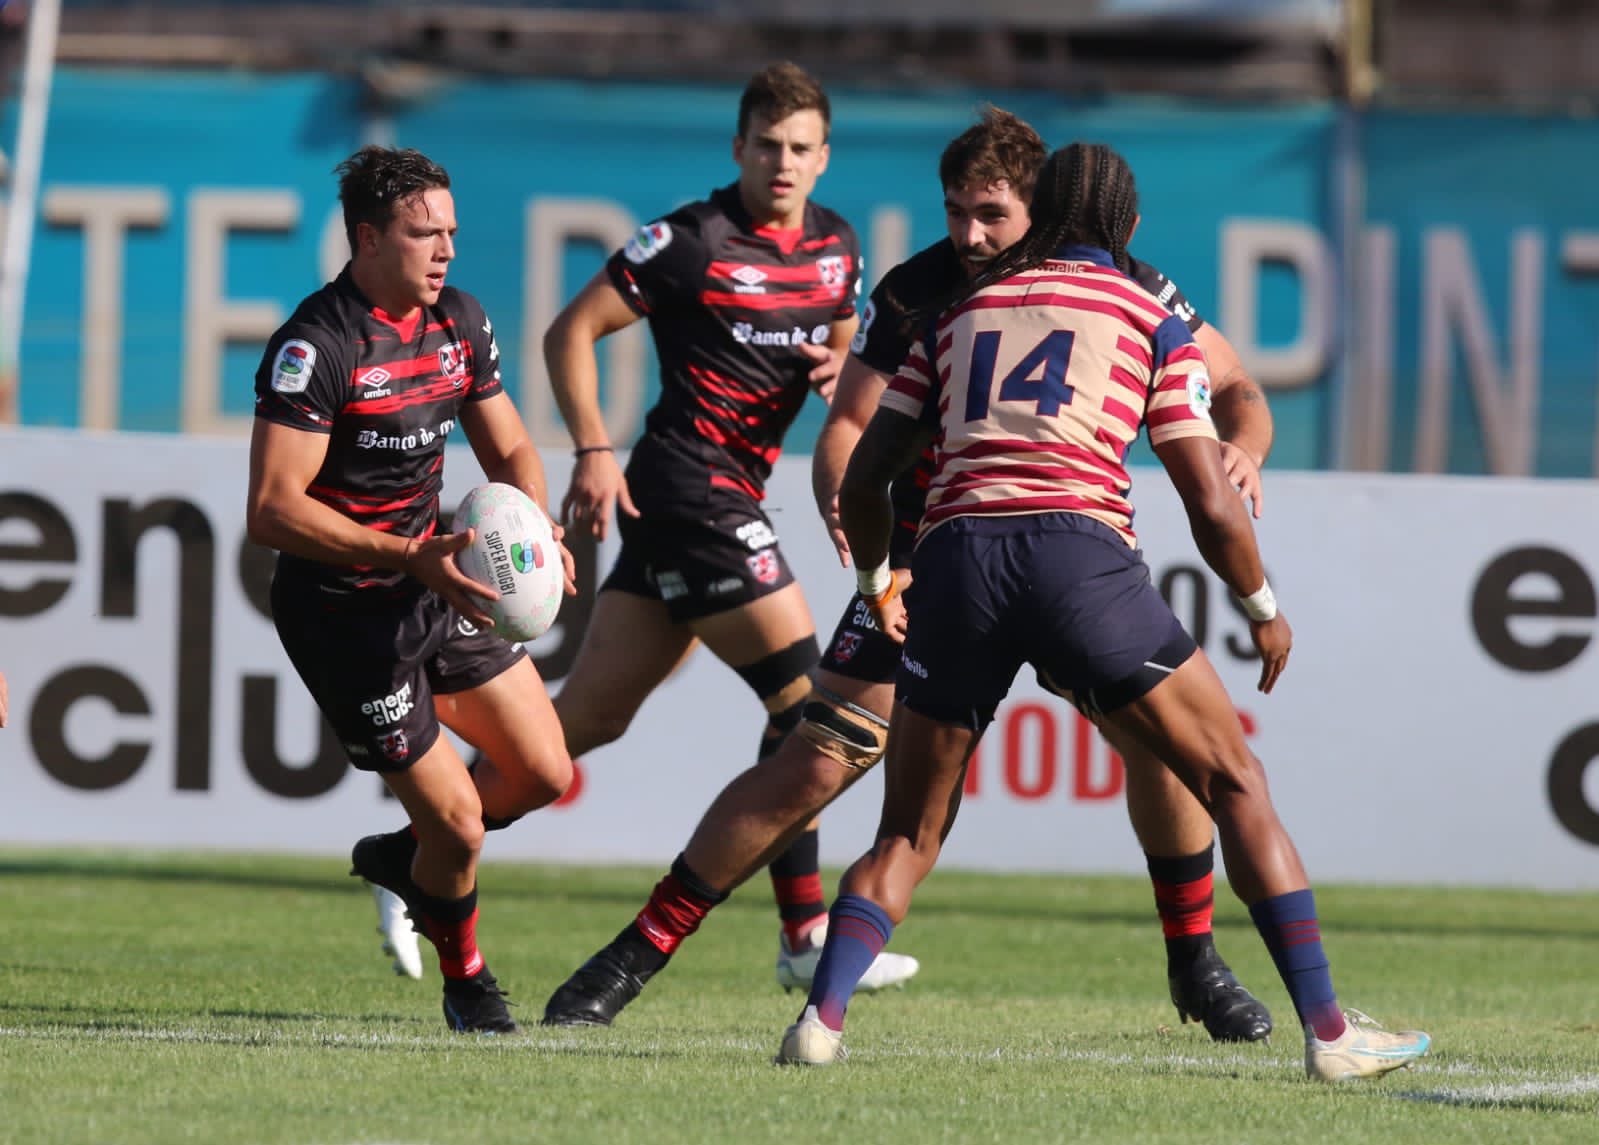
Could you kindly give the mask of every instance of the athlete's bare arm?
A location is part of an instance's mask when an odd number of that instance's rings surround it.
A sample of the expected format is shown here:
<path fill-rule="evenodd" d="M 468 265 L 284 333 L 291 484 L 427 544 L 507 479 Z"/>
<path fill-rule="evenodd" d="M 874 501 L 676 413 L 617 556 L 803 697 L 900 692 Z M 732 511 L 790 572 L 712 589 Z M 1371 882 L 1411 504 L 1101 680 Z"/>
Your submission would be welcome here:
<path fill-rule="evenodd" d="M 1252 502 L 1254 517 L 1259 518 L 1264 510 L 1260 474 L 1273 444 L 1274 430 L 1273 421 L 1262 389 L 1248 374 L 1236 350 L 1225 336 L 1207 322 L 1192 335 L 1204 354 L 1212 381 L 1212 415 L 1223 443 L 1223 459 L 1228 476 L 1241 495 Z"/>
<path fill-rule="evenodd" d="M 1224 469 L 1218 448 L 1209 437 L 1180 437 L 1153 447 L 1183 501 L 1196 545 L 1207 564 L 1239 598 L 1254 594 L 1265 585 L 1266 579 L 1252 524 Z M 1280 611 L 1271 622 L 1251 622 L 1251 634 L 1264 663 L 1259 688 L 1268 693 L 1284 668 L 1291 645 L 1291 631 Z"/>
<path fill-rule="evenodd" d="M 638 321 L 640 316 L 628 305 L 602 268 L 556 318 L 544 336 L 543 347 L 554 395 L 577 450 L 594 450 L 578 454 L 572 480 L 561 505 L 561 521 L 586 529 L 601 540 L 606 535 L 613 504 L 631 516 L 639 515 L 631 499 L 620 464 L 612 453 L 598 398 L 598 367 L 595 346 L 601 339 Z"/>
<path fill-rule="evenodd" d="M 911 467 L 933 438 L 934 428 L 896 411 L 880 408 L 872 417 L 849 462 L 839 494 L 840 514 L 843 528 L 858 569 L 878 569 L 887 559 L 894 516 L 888 489 L 894 479 Z M 896 571 L 892 581 L 895 589 L 880 599 L 869 599 L 882 630 L 898 641 L 904 640 L 906 617 L 899 591 L 908 580 L 909 575 Z"/>
<path fill-rule="evenodd" d="M 458 418 L 488 480 L 512 485 L 522 490 L 549 516 L 546 476 L 543 464 L 510 397 L 502 391 L 489 398 L 464 405 Z M 561 541 L 564 529 L 552 519 L 553 531 L 561 550 L 568 595 L 576 593 L 573 557 Z"/>
<path fill-rule="evenodd" d="M 6 726 L 8 703 L 8 690 L 6 678 L 3 673 L 0 673 L 0 727 Z"/>
<path fill-rule="evenodd" d="M 814 448 L 812 478 L 815 501 L 844 567 L 850 563 L 850 549 L 839 519 L 838 496 L 851 455 L 874 414 L 891 377 L 872 369 L 852 355 L 845 359 L 828 413 Z"/>
<path fill-rule="evenodd" d="M 858 315 L 831 323 L 826 344 L 816 345 L 801 342 L 801 351 L 816 364 L 808 375 L 809 384 L 825 402 L 831 403 L 834 399 L 837 380 L 842 366 L 849 354 L 849 347 L 859 322 Z"/>
<path fill-rule="evenodd" d="M 465 617 L 487 628 L 494 624 L 480 602 L 497 598 L 494 590 L 469 579 L 456 566 L 453 555 L 471 541 L 471 531 L 419 540 L 368 529 L 308 495 L 307 491 L 325 461 L 329 440 L 326 435 L 299 430 L 257 417 L 252 434 L 246 520 L 248 533 L 254 542 L 324 564 L 401 569 L 441 595 Z"/>

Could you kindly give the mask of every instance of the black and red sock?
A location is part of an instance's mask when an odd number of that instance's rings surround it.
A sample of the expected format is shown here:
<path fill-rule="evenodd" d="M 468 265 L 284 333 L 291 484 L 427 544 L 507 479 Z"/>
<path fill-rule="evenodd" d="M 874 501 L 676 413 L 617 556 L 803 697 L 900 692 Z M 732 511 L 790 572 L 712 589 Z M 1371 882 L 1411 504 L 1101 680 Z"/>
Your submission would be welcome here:
<path fill-rule="evenodd" d="M 791 948 L 798 948 L 812 929 L 828 917 L 819 868 L 819 831 L 810 828 L 795 839 L 786 851 L 770 864 L 769 870 L 784 932 Z"/>
<path fill-rule="evenodd" d="M 647 903 L 635 919 L 635 927 L 663 955 L 670 956 L 684 940 L 695 932 L 709 911 L 728 897 L 727 893 L 711 887 L 692 872 L 681 853 L 674 861 L 667 875 L 657 883 Z"/>
<path fill-rule="evenodd" d="M 477 891 L 475 886 L 467 895 L 457 899 L 443 899 L 423 893 L 418 894 L 414 905 L 426 935 L 436 948 L 441 972 L 446 979 L 460 979 L 471 978 L 483 969 L 484 961 L 476 943 L 476 926 L 478 918 Z"/>
<path fill-rule="evenodd" d="M 1214 893 L 1214 847 L 1192 855 L 1176 857 L 1145 855 L 1168 953 L 1168 973 L 1174 972 L 1192 961 L 1212 944 Z"/>

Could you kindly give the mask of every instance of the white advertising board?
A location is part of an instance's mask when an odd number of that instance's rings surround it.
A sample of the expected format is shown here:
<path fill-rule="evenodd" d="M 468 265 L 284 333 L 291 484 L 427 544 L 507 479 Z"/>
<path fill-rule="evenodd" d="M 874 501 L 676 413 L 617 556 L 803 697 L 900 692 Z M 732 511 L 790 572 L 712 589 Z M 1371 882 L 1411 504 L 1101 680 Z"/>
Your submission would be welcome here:
<path fill-rule="evenodd" d="M 1297 633 L 1293 661 L 1274 695 L 1257 694 L 1244 624 L 1217 580 L 1202 568 L 1176 498 L 1158 469 L 1136 473 L 1137 527 L 1155 579 L 1221 671 L 1269 772 L 1278 807 L 1316 880 L 1599 888 L 1599 733 L 1596 579 L 1599 575 L 1599 487 L 1579 482 L 1270 473 L 1260 534 L 1272 581 Z M 0 433 L 0 667 L 11 680 L 10 726 L 0 732 L 0 842 L 343 853 L 356 837 L 399 821 L 377 778 L 349 768 L 282 653 L 263 605 L 271 559 L 245 545 L 243 515 L 247 447 L 243 441 L 22 430 Z M 743 683 L 701 651 L 648 702 L 622 741 L 581 759 L 581 782 L 565 802 L 492 837 L 488 858 L 669 862 L 721 785 L 752 760 L 763 718 Z M 1142 858 L 1122 810 L 1120 765 L 1069 707 L 1041 692 L 1024 669 L 982 746 L 944 863 L 967 868 L 1142 872 Z M 768 508 L 826 639 L 852 589 L 810 506 L 807 458 L 786 458 L 774 474 Z M 826 815 L 823 859 L 846 862 L 868 846 L 877 821 L 880 777 L 871 776 Z M 532 650 L 557 690 L 587 613 L 580 599 Z M 450 451 L 447 507 L 479 477 L 468 450 Z M 558 498 L 570 459 L 554 451 L 546 459 Z M 604 575 L 614 541 L 587 564 Z"/>

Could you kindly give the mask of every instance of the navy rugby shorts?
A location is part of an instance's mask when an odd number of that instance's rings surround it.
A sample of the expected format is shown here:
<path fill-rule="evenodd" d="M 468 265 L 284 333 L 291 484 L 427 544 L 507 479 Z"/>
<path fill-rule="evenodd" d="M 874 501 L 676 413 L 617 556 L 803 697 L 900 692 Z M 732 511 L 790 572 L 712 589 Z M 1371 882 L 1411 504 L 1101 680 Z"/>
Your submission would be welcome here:
<path fill-rule="evenodd" d="M 1153 585 L 1142 556 L 1107 525 L 1078 513 L 1054 513 L 999 517 L 957 517 L 925 535 L 913 559 L 915 605 L 896 680 L 896 697 L 912 710 L 933 719 L 981 730 L 989 723 L 1023 663 L 1034 666 L 1041 684 L 1091 714 L 1112 711 L 1146 694 L 1191 656 L 1197 647 Z"/>

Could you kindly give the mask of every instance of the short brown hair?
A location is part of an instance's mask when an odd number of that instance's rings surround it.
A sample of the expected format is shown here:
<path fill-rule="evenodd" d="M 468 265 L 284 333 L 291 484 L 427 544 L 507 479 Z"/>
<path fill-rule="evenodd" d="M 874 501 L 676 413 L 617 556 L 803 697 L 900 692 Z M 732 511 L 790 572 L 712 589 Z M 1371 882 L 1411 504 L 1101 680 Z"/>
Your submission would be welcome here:
<path fill-rule="evenodd" d="M 948 145 L 942 153 L 939 168 L 941 184 L 946 190 L 971 186 L 986 187 L 1004 179 L 1021 200 L 1031 203 L 1039 172 L 1047 156 L 1047 150 L 1039 134 L 1026 122 L 1012 113 L 990 105 L 984 108 L 980 122 L 970 127 Z"/>
<path fill-rule="evenodd" d="M 360 223 L 367 223 L 384 232 L 393 219 L 398 205 L 429 190 L 450 188 L 451 180 L 445 169 L 415 149 L 394 149 L 368 144 L 336 167 L 347 239 L 353 253 L 357 247 L 357 230 Z"/>
<path fill-rule="evenodd" d="M 740 99 L 737 126 L 738 137 L 744 138 L 752 118 L 758 114 L 770 123 L 776 123 L 800 111 L 813 110 L 819 112 L 824 125 L 824 139 L 830 131 L 830 101 L 819 81 L 798 65 L 787 60 L 767 66 L 750 79 Z"/>

